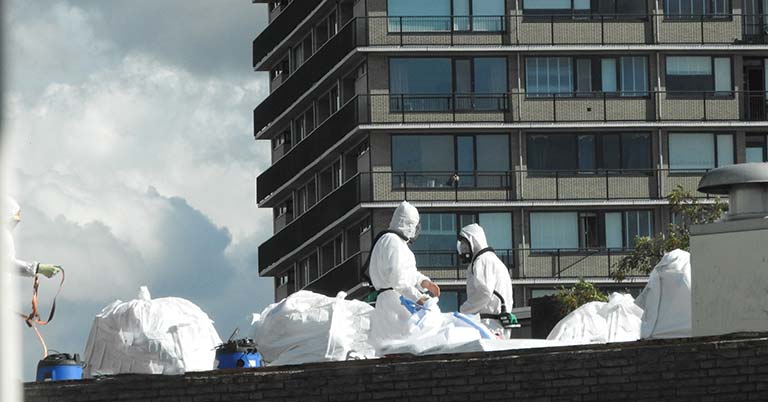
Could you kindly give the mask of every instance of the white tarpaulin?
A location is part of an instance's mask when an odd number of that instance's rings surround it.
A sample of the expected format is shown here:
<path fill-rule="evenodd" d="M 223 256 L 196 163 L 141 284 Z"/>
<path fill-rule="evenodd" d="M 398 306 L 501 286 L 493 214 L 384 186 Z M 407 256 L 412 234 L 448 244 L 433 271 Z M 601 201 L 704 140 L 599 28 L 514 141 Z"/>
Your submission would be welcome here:
<path fill-rule="evenodd" d="M 147 287 L 141 287 L 138 299 L 126 302 L 118 300 L 104 308 L 96 317 L 92 326 L 85 352 L 85 377 L 130 373 L 145 374 L 182 374 L 189 371 L 201 371 L 212 370 L 215 358 L 215 347 L 222 343 L 208 315 L 193 303 L 181 298 L 169 297 L 152 300 Z"/>
<path fill-rule="evenodd" d="M 600 302 L 590 302 L 578 308 L 562 319 L 553 329 L 546 339 L 550 340 L 575 343 L 599 343 L 632 341 L 640 339 L 640 333 L 641 319 L 643 312 L 634 302 L 632 296 L 627 294 L 613 293 L 610 297 L 608 303 Z"/>
<path fill-rule="evenodd" d="M 690 253 L 678 249 L 666 254 L 650 274 L 648 283 L 636 302 L 645 312 L 642 319 L 641 338 L 667 338 L 690 337 L 692 329 L 691 310 L 691 278 Z"/>
<path fill-rule="evenodd" d="M 253 338 L 264 361 L 270 365 L 282 365 L 345 360 L 351 355 L 372 357 L 374 353 L 372 348 L 368 343 L 368 336 L 370 329 L 370 314 L 374 308 L 363 302 L 355 300 L 344 300 L 345 294 L 341 292 L 335 299 L 308 291 L 298 291 L 278 303 L 270 305 L 260 314 L 254 315 L 253 330 Z"/>
<path fill-rule="evenodd" d="M 491 339 L 495 337 L 488 328 L 481 323 L 477 315 L 470 316 L 458 313 L 441 313 L 438 304 L 438 299 L 432 298 L 422 307 L 393 291 L 388 291 L 378 295 L 376 308 L 372 315 L 372 323 L 370 340 L 376 351 L 377 355 L 398 354 L 423 354 L 441 350 L 448 350 L 453 347 L 482 339 Z"/>

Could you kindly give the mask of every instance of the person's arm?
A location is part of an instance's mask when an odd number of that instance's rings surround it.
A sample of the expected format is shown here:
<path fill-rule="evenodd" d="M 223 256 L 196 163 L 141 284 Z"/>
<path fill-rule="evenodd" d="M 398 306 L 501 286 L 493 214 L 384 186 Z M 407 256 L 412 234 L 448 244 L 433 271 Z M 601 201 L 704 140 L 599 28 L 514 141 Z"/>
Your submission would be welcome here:
<path fill-rule="evenodd" d="M 496 285 L 496 279 L 494 275 L 493 265 L 489 264 L 487 259 L 481 258 L 476 259 L 474 269 L 475 285 L 471 293 L 468 288 L 467 300 L 460 306 L 460 312 L 466 314 L 477 314 L 486 309 L 491 305 L 494 296 L 493 291 Z"/>
<path fill-rule="evenodd" d="M 27 262 L 14 258 L 12 262 L 18 274 L 25 277 L 33 277 L 37 271 L 38 263 L 36 262 Z"/>

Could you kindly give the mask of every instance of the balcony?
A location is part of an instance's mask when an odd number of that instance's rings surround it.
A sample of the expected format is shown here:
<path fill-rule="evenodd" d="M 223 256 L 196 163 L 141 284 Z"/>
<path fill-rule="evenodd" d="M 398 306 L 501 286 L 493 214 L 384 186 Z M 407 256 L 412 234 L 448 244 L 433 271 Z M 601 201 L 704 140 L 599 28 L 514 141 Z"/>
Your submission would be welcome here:
<path fill-rule="evenodd" d="M 254 133 L 257 133 L 267 126 L 286 110 L 318 81 L 328 73 L 330 69 L 342 60 L 346 56 L 355 49 L 356 43 L 358 20 L 353 19 L 343 27 L 335 36 L 330 39 L 316 52 L 286 78 L 282 79 L 282 83 L 254 109 Z M 296 1 L 291 4 L 302 3 L 303 1 Z"/>
<path fill-rule="evenodd" d="M 301 141 L 274 162 L 272 166 L 260 175 L 257 179 L 257 198 L 260 203 L 304 169 L 310 161 L 314 160 L 342 139 L 360 123 L 361 108 L 366 106 L 360 104 L 359 98 L 355 97 L 344 105 L 335 113 L 321 123 Z"/>
<path fill-rule="evenodd" d="M 252 46 L 253 52 L 253 64 L 254 69 L 262 59 L 268 54 L 299 25 L 299 23 L 315 9 L 323 0 L 302 0 L 298 1 L 292 1 L 286 5 L 278 9 L 276 13 L 270 15 L 270 23 L 255 39 Z"/>
<path fill-rule="evenodd" d="M 548 14 L 500 16 L 449 16 L 441 17 L 427 16 L 365 17 L 368 28 L 368 46 L 404 47 L 413 46 L 450 46 L 553 45 L 568 46 L 601 45 L 641 45 L 664 44 L 668 45 L 749 44 L 766 44 L 768 29 L 763 15 L 734 13 L 730 14 L 679 16 L 672 17 L 662 14 Z"/>
<path fill-rule="evenodd" d="M 319 278 L 306 285 L 303 289 L 333 297 L 340 291 L 348 291 L 363 282 L 361 273 L 361 269 L 363 262 L 362 255 L 358 253 L 348 258 L 344 262 L 322 274 Z"/>
<path fill-rule="evenodd" d="M 516 268 L 513 277 L 515 279 L 564 279 L 587 278 L 609 278 L 617 263 L 625 256 L 629 254 L 631 250 L 617 249 L 597 248 L 595 249 L 554 249 L 550 250 L 522 249 L 516 250 L 519 264 Z"/>
<path fill-rule="evenodd" d="M 501 172 L 395 172 L 387 171 L 359 173 L 361 185 L 361 199 L 369 199 L 374 202 L 393 202 L 402 200 L 431 202 L 536 201 L 561 201 L 662 200 L 675 188 L 680 186 L 700 198 L 710 198 L 709 194 L 697 193 L 698 182 L 707 170 L 686 170 L 651 169 L 645 170 L 542 171 L 536 170 Z"/>
<path fill-rule="evenodd" d="M 342 217 L 360 203 L 360 183 L 359 176 L 354 176 L 302 214 L 298 215 L 280 231 L 259 246 L 259 273 L 261 274 L 279 260 L 293 251 L 334 222 Z"/>
<path fill-rule="evenodd" d="M 546 94 L 531 94 L 520 91 L 507 93 L 487 94 L 381 94 L 359 95 L 368 105 L 370 112 L 368 121 L 373 124 L 483 123 L 577 123 L 694 121 L 711 122 L 738 121 L 766 121 L 766 94 L 762 91 L 727 91 L 723 92 L 707 91 L 649 91 L 638 92 L 579 92 L 566 92 Z"/>

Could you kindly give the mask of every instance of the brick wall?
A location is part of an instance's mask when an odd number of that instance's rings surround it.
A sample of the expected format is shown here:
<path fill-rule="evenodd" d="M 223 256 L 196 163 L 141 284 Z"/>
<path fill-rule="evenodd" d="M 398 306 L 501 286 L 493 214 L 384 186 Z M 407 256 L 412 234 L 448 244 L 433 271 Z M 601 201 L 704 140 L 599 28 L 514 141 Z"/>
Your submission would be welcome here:
<path fill-rule="evenodd" d="M 177 376 L 149 376 L 131 375 L 68 383 L 26 384 L 25 389 L 27 402 L 144 401 L 150 402 L 263 401 L 300 402 L 354 401 L 513 401 L 768 401 L 768 334 L 744 334 L 721 338 L 704 338 L 668 341 L 655 341 L 581 347 L 558 348 L 518 351 L 398 358 L 256 369 L 248 371 L 220 371 Z"/>

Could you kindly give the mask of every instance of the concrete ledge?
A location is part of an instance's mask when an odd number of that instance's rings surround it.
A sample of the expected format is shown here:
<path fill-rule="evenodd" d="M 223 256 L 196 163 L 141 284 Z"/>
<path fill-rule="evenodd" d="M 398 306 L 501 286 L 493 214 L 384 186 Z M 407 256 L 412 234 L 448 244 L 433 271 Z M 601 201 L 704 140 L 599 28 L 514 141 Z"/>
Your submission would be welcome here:
<path fill-rule="evenodd" d="M 363 361 L 336 362 L 263 368 L 241 371 L 229 370 L 195 373 L 179 376 L 125 375 L 75 382 L 45 383 L 29 383 L 25 385 L 26 402 L 133 401 L 165 402 L 244 401 L 366 401 L 373 400 L 430 401 L 521 400 L 550 401 L 726 401 L 768 400 L 768 333 L 749 333 L 718 337 L 647 341 L 578 347 L 533 349 L 501 352 L 440 355 L 419 357 L 405 356 Z"/>

